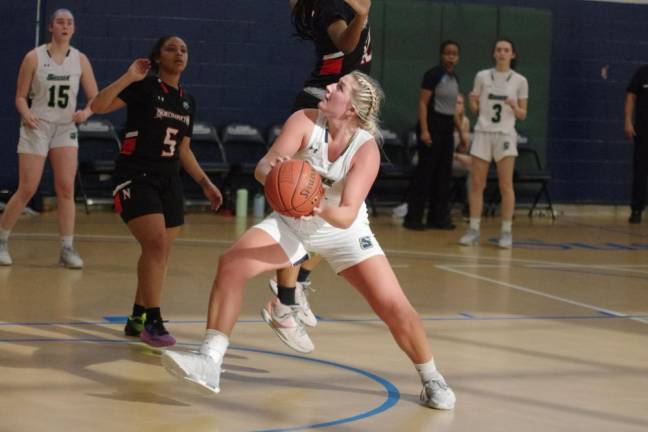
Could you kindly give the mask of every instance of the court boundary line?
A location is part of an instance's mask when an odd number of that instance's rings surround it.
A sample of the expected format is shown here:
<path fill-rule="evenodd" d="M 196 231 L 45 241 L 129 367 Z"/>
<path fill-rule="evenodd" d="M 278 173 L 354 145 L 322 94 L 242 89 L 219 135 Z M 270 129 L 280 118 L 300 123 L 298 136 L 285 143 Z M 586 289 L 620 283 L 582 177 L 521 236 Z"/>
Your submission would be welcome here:
<path fill-rule="evenodd" d="M 648 324 L 648 319 L 640 318 L 620 312 L 590 304 L 581 302 L 563 297 L 558 296 L 529 288 L 524 286 L 503 281 L 459 270 L 446 265 L 436 265 L 435 267 L 442 270 L 485 282 L 503 286 L 508 288 L 543 297 L 580 307 L 596 311 L 597 312 L 611 315 L 616 317 L 628 319 L 639 322 L 644 324 Z"/>
<path fill-rule="evenodd" d="M 379 384 L 387 394 L 386 398 L 378 407 L 350 416 L 323 422 L 284 428 L 258 429 L 253 432 L 285 432 L 320 428 L 355 422 L 380 414 L 390 409 L 400 401 L 401 394 L 397 387 L 387 379 L 366 370 L 334 361 L 311 357 L 307 357 L 298 355 L 236 345 L 230 345 L 230 349 L 239 351 L 250 352 L 289 358 L 297 360 L 310 362 L 341 369 L 363 376 Z M 101 338 L 27 338 L 22 340 L 16 340 L 15 343 L 42 342 L 65 343 L 70 342 L 77 343 L 98 343 L 138 345 L 142 342 Z M 181 342 L 176 346 L 193 347 L 200 347 L 198 343 Z M 421 409 L 431 409 L 422 406 Z M 0 338 L 0 342 L 5 341 Z"/>

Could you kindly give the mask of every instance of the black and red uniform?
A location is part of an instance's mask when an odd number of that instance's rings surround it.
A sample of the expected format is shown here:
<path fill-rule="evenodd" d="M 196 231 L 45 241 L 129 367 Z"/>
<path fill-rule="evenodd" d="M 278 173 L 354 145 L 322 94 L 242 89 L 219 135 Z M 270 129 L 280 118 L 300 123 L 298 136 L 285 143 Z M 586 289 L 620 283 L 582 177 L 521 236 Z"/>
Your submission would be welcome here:
<path fill-rule="evenodd" d="M 293 112 L 305 108 L 316 108 L 320 100 L 317 96 L 313 95 L 313 89 L 323 89 L 330 84 L 337 82 L 341 77 L 355 70 L 370 74 L 372 54 L 370 28 L 368 20 L 360 36 L 358 44 L 352 52 L 345 54 L 336 47 L 328 34 L 328 26 L 339 20 L 344 20 L 348 25 L 356 15 L 354 10 L 343 0 L 316 1 L 313 17 L 313 40 L 317 57 L 316 65 L 310 76 L 304 84 L 304 88 L 298 95 L 293 106 Z"/>
<path fill-rule="evenodd" d="M 150 76 L 142 80 L 131 84 L 117 96 L 127 104 L 127 114 L 126 127 L 119 156 L 116 162 L 114 200 L 116 210 L 125 222 L 146 214 L 162 213 L 165 218 L 166 228 L 182 225 L 184 221 L 184 200 L 181 180 L 179 176 L 180 164 L 178 147 L 184 138 L 192 136 L 195 113 L 195 99 L 181 87 L 177 89 L 163 82 L 155 76 Z"/>

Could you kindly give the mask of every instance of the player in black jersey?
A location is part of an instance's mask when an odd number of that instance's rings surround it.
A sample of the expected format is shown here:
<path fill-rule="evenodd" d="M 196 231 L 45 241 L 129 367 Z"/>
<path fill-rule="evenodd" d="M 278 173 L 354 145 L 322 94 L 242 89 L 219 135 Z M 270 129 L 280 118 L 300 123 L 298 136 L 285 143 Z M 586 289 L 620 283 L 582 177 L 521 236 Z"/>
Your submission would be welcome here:
<path fill-rule="evenodd" d="M 126 129 L 116 167 L 114 196 L 115 208 L 141 246 L 141 253 L 138 263 L 138 284 L 133 312 L 126 325 L 125 332 L 128 336 L 139 336 L 144 342 L 157 347 L 174 345 L 175 339 L 164 327 L 160 311 L 161 291 L 171 245 L 184 221 L 184 201 L 179 171 L 181 166 L 201 186 L 213 209 L 217 209 L 222 201 L 221 193 L 199 166 L 190 148 L 190 143 L 195 115 L 195 101 L 178 82 L 187 64 L 188 56 L 186 43 L 176 35 L 158 39 L 148 59 L 136 59 L 124 75 L 101 91 L 92 104 L 93 112 L 108 113 L 127 106 Z M 155 75 L 148 75 L 151 68 Z"/>
<path fill-rule="evenodd" d="M 312 41 L 317 55 L 317 61 L 315 67 L 306 81 L 303 88 L 297 96 L 293 106 L 293 112 L 307 108 L 317 108 L 325 93 L 325 88 L 331 84 L 338 82 L 340 78 L 355 70 L 369 74 L 371 64 L 371 40 L 368 16 L 371 4 L 371 0 L 288 0 L 292 10 L 292 21 L 295 27 L 297 37 Z M 309 305 L 306 294 L 310 289 L 310 273 L 321 259 L 318 255 L 312 255 L 300 265 L 284 269 L 278 271 L 276 280 L 270 280 L 270 287 L 286 304 L 295 308 L 298 321 L 308 326 L 316 326 L 317 320 Z"/>
<path fill-rule="evenodd" d="M 288 0 L 292 10 L 292 20 L 299 38 L 313 41 L 317 57 L 316 65 L 294 103 L 293 112 L 306 108 L 316 108 L 324 95 L 326 86 L 338 82 L 341 77 L 355 70 L 369 74 L 372 56 L 370 28 L 368 18 L 371 0 Z"/>

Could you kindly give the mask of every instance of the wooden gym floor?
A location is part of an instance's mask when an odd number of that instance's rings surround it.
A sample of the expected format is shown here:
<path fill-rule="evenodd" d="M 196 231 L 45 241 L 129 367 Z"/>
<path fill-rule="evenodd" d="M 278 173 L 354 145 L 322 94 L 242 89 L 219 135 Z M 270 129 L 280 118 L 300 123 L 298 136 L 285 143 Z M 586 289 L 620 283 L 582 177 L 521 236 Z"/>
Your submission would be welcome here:
<path fill-rule="evenodd" d="M 434 411 L 417 404 L 420 386 L 414 369 L 361 298 L 323 263 L 313 274 L 312 307 L 322 320 L 309 332 L 317 348 L 312 355 L 297 355 L 284 346 L 259 318 L 258 312 L 268 297 L 267 274 L 250 282 L 242 314 L 225 361 L 221 395 L 207 396 L 167 375 L 160 365 L 158 352 L 122 335 L 123 322 L 132 304 L 138 248 L 117 216 L 97 210 L 88 216 L 79 212 L 76 245 L 87 265 L 81 272 L 56 267 L 58 247 L 55 213 L 22 218 L 10 243 L 14 266 L 0 269 L 0 431 L 239 431 L 320 429 L 334 431 L 648 431 L 648 224 L 628 226 L 625 215 L 560 217 L 554 224 L 547 218 L 528 219 L 520 214 L 514 223 L 515 248 L 510 251 L 499 250 L 487 241 L 497 235 L 498 220 L 485 220 L 481 247 L 467 248 L 454 244 L 465 226 L 454 232 L 408 232 L 389 216 L 375 218 L 372 225 L 407 294 L 423 318 L 439 366 L 459 398 L 454 412 Z M 245 228 L 245 222 L 203 213 L 193 213 L 174 247 L 163 298 L 163 312 L 181 347 L 196 348 L 202 339 L 208 295 L 219 255 Z"/>

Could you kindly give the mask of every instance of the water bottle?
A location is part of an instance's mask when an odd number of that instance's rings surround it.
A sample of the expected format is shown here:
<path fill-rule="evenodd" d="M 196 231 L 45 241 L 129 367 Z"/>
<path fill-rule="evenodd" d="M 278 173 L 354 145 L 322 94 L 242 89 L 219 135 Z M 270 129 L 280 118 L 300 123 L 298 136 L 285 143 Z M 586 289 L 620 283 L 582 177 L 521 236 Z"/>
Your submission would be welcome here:
<path fill-rule="evenodd" d="M 259 193 L 258 193 L 254 195 L 253 208 L 253 216 L 256 218 L 260 219 L 264 217 L 265 215 L 265 198 L 263 194 Z"/>
<path fill-rule="evenodd" d="M 247 217 L 248 193 L 247 189 L 238 189 L 236 195 L 236 207 L 235 216 L 238 218 L 243 218 Z"/>

